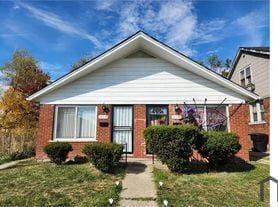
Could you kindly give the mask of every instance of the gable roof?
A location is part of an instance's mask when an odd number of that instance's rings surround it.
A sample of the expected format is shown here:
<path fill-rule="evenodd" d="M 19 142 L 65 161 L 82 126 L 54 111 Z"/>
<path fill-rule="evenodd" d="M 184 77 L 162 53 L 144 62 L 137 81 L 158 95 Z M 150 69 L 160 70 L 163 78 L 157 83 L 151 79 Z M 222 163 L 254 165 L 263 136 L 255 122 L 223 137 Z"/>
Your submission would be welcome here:
<path fill-rule="evenodd" d="M 134 34 L 111 48 L 103 53 L 94 58 L 90 60 L 86 63 L 75 70 L 68 73 L 58 79 L 51 84 L 42 89 L 28 97 L 27 100 L 31 100 L 35 101 L 44 95 L 49 93 L 61 87 L 62 86 L 80 78 L 91 72 L 120 58 L 126 57 L 128 55 L 139 50 L 147 51 L 150 54 L 159 57 L 168 61 L 180 67 L 190 71 L 196 74 L 219 84 L 234 91 L 248 99 L 259 99 L 260 97 L 235 83 L 225 78 L 213 71 L 201 65 L 197 62 L 191 59 L 183 54 L 141 31 L 139 31 Z"/>
<path fill-rule="evenodd" d="M 269 58 L 270 54 L 270 48 L 268 47 L 239 47 L 239 48 L 235 57 L 232 64 L 231 68 L 227 77 L 229 78 L 227 79 L 231 79 L 232 76 L 234 72 L 236 66 L 240 58 L 242 53 L 249 54 L 255 56 L 267 58 Z"/>

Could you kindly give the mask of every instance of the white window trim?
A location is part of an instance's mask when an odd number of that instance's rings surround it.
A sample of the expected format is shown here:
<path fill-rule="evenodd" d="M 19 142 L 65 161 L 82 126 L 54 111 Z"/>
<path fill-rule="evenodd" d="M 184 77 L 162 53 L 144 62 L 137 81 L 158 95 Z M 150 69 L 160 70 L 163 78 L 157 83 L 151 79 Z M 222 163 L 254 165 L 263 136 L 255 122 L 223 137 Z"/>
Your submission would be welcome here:
<path fill-rule="evenodd" d="M 55 107 L 55 111 L 54 128 L 53 139 L 50 141 L 55 142 L 56 141 L 63 142 L 82 142 L 93 141 L 97 141 L 96 137 L 97 133 L 97 116 L 98 118 L 97 111 L 97 105 L 56 105 Z M 95 107 L 95 132 L 94 137 L 89 138 L 78 138 L 76 137 L 77 129 L 76 130 L 77 122 L 77 115 L 78 111 L 77 109 L 81 107 Z M 75 123 L 74 138 L 58 138 L 56 137 L 57 133 L 57 127 L 58 113 L 58 109 L 64 107 L 75 107 Z"/>
<path fill-rule="evenodd" d="M 239 70 L 239 84 L 243 87 L 241 84 L 241 72 L 244 71 L 244 76 L 245 84 L 245 88 L 247 85 L 246 70 L 248 68 L 250 68 L 251 84 L 253 80 L 252 76 L 253 77 L 251 68 L 251 64 L 250 64 L 248 65 L 243 68 Z"/>
<path fill-rule="evenodd" d="M 250 121 L 249 125 L 256 124 L 264 124 L 267 122 L 264 120 L 262 120 L 261 113 L 261 106 L 260 108 L 261 103 L 259 102 L 256 103 L 257 115 L 257 121 L 254 121 L 253 112 L 253 104 L 249 104 L 250 117 Z"/>

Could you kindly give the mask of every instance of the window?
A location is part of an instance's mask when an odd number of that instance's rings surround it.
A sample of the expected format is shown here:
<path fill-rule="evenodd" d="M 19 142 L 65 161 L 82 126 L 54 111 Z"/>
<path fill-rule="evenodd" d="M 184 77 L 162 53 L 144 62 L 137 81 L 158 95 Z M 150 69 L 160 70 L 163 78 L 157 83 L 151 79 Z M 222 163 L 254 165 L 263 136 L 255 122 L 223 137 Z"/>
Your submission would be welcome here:
<path fill-rule="evenodd" d="M 195 122 L 204 129 L 207 130 L 211 130 L 226 131 L 227 129 L 227 122 L 226 105 L 220 105 L 222 106 L 216 105 L 191 105 L 187 105 L 185 109 L 185 120 L 189 120 L 190 122 L 190 117 L 194 117 L 194 122 Z"/>
<path fill-rule="evenodd" d="M 265 121 L 265 116 L 264 107 L 262 102 L 257 102 L 250 105 L 250 117 L 251 123 L 261 122 Z"/>
<path fill-rule="evenodd" d="M 227 118 L 226 109 L 226 105 L 219 106 L 215 105 L 207 105 L 206 110 L 206 126 L 207 130 L 212 130 L 223 131 L 227 130 Z"/>
<path fill-rule="evenodd" d="M 240 82 L 241 86 L 245 87 L 252 83 L 251 80 L 251 70 L 249 65 L 248 67 L 240 71 Z"/>
<path fill-rule="evenodd" d="M 164 125 L 168 125 L 168 106 L 166 105 L 151 105 L 147 107 L 147 115 L 148 123 L 147 121 L 148 126 L 155 126 Z"/>
<path fill-rule="evenodd" d="M 96 106 L 57 106 L 56 109 L 55 128 L 54 135 L 54 139 L 64 140 L 67 139 L 95 139 L 96 137 Z"/>

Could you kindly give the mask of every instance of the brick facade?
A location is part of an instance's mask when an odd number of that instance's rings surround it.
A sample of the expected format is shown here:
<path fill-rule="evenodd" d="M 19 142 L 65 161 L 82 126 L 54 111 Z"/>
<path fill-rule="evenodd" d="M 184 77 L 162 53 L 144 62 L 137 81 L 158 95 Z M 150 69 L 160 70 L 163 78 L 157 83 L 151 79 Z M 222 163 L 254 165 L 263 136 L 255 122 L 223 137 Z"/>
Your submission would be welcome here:
<path fill-rule="evenodd" d="M 239 151 L 238 156 L 244 159 L 245 160 L 249 160 L 249 152 L 252 148 L 252 142 L 249 134 L 254 133 L 264 133 L 268 135 L 269 136 L 270 111 L 270 99 L 266 97 L 263 101 L 264 108 L 265 112 L 265 122 L 267 123 L 259 124 L 251 124 L 250 121 L 250 116 L 249 105 L 245 104 L 233 105 L 229 107 L 230 123 L 230 128 L 231 132 L 234 132 L 238 134 L 240 138 L 240 142 L 242 146 L 241 150 Z"/>
<path fill-rule="evenodd" d="M 134 139 L 133 143 L 134 157 L 142 158 L 146 156 L 146 148 L 145 141 L 143 135 L 143 131 L 146 127 L 146 106 L 144 105 L 134 105 Z"/>
<path fill-rule="evenodd" d="M 43 151 L 43 147 L 50 141 L 51 141 L 53 135 L 54 115 L 54 109 L 55 109 L 54 105 L 40 105 L 40 111 L 39 120 L 38 133 L 36 141 L 36 158 L 40 160 L 45 159 L 47 158 L 46 154 Z"/>
<path fill-rule="evenodd" d="M 229 108 L 230 131 L 237 133 L 240 137 L 240 141 L 242 148 L 238 154 L 238 156 L 246 160 L 249 160 L 249 150 L 253 147 L 248 134 L 256 132 L 269 134 L 269 98 L 264 99 L 264 103 L 266 122 L 265 124 L 250 125 L 249 104 L 230 105 Z M 52 140 L 53 135 L 54 117 L 55 105 L 40 105 L 39 127 L 36 148 L 36 158 L 41 160 L 47 158 L 46 154 L 43 151 L 43 147 Z M 146 157 L 146 147 L 143 135 L 143 131 L 146 127 L 146 105 L 136 104 L 133 107 L 134 114 L 133 149 L 133 155 L 128 155 L 134 157 L 141 158 Z M 109 110 L 104 112 L 101 104 L 97 106 L 97 113 L 98 117 L 97 122 L 97 141 L 108 143 L 111 142 L 112 131 L 111 127 L 112 127 L 111 105 L 107 105 Z M 178 111 L 173 103 L 169 107 L 169 124 L 180 124 L 183 122 L 177 118 L 182 115 L 183 105 L 178 105 Z M 89 142 L 71 142 L 74 150 L 69 154 L 69 158 L 72 158 L 77 155 L 82 155 L 81 150 L 84 145 Z M 196 153 L 194 153 L 194 159 L 198 159 L 201 157 Z M 99 115 L 107 115 L 103 119 L 99 119 Z"/>
<path fill-rule="evenodd" d="M 53 136 L 55 107 L 54 105 L 41 105 L 40 107 L 39 126 L 36 144 L 36 159 L 40 160 L 47 159 L 47 155 L 43 152 L 43 147 L 51 141 L 53 140 Z M 111 107 L 109 104 L 108 107 L 109 111 L 105 112 L 102 109 L 102 105 L 98 105 L 97 108 L 97 114 L 100 115 L 106 115 L 109 117 L 106 119 L 97 119 L 97 140 L 101 142 L 104 142 L 109 143 L 111 140 Z M 69 157 L 71 159 L 78 155 L 83 155 L 81 151 L 82 147 L 89 142 L 70 142 L 74 150 L 70 152 Z M 100 126 L 104 123 L 108 124 L 104 126 Z"/>

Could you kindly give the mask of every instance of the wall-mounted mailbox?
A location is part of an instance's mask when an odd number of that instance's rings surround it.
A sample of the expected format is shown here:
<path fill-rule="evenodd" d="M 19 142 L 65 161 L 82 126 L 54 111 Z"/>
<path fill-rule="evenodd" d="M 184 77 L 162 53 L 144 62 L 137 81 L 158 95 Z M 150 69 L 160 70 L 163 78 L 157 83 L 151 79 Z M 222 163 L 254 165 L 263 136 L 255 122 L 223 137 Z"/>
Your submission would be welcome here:
<path fill-rule="evenodd" d="M 108 127 L 109 125 L 109 123 L 107 122 L 101 122 L 99 123 L 100 127 Z"/>

